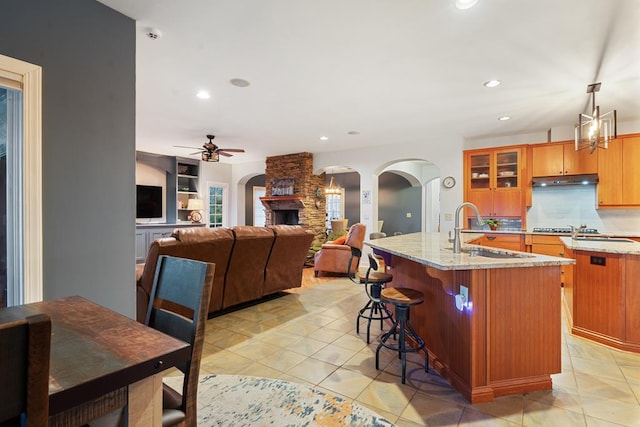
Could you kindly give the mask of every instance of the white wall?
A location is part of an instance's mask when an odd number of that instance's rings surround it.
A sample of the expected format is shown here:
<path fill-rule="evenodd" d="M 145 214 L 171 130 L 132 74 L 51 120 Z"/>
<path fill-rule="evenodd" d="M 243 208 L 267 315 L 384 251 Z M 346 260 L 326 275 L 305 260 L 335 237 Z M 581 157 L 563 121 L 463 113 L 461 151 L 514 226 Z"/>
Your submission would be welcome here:
<path fill-rule="evenodd" d="M 625 232 L 640 233 L 640 211 L 636 209 L 596 209 L 597 202 L 595 185 L 581 186 L 574 186 L 534 188 L 533 193 L 533 203 L 527 214 L 527 227 L 530 231 L 534 227 L 565 227 L 570 224 L 575 225 L 586 224 L 588 228 L 595 228 L 602 232 Z"/>
<path fill-rule="evenodd" d="M 462 202 L 463 188 L 462 182 L 463 160 L 463 141 L 460 136 L 434 136 L 428 140 L 410 144 L 370 147 L 365 150 L 359 149 L 331 152 L 314 153 L 314 171 L 320 171 L 326 168 L 337 164 L 351 167 L 361 175 L 361 191 L 370 191 L 372 199 L 371 204 L 361 204 L 361 222 L 365 224 L 368 230 L 376 230 L 373 224 L 377 224 L 377 202 L 378 174 L 389 165 L 399 161 L 414 160 L 424 160 L 433 164 L 439 171 L 440 177 L 453 176 L 456 180 L 457 184 L 454 188 L 440 194 L 440 226 L 442 231 L 446 232 L 454 228 L 453 213 L 458 205 Z"/>

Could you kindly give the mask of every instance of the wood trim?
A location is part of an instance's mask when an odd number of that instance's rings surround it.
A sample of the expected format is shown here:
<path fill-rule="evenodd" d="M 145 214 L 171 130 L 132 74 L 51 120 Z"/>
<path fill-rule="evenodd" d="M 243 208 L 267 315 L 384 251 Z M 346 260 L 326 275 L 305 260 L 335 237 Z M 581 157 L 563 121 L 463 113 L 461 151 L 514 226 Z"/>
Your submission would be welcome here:
<path fill-rule="evenodd" d="M 43 267 L 42 220 L 42 78 L 42 67 L 5 56 L 0 55 L 0 69 L 22 76 L 23 96 L 24 184 L 23 194 L 24 208 L 24 304 L 43 300 Z"/>

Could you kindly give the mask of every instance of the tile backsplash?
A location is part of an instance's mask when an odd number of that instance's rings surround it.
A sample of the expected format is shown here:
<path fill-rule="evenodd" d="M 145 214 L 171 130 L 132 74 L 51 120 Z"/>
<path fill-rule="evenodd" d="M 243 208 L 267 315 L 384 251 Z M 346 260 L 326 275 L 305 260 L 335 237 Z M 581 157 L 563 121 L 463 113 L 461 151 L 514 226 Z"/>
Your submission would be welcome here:
<path fill-rule="evenodd" d="M 596 209 L 596 186 L 592 185 L 578 186 L 550 187 L 537 187 L 533 189 L 532 205 L 527 214 L 527 227 L 530 231 L 534 227 L 565 227 L 569 224 L 576 225 L 585 224 L 590 228 L 596 228 L 601 232 L 640 232 L 640 210 L 634 209 Z"/>

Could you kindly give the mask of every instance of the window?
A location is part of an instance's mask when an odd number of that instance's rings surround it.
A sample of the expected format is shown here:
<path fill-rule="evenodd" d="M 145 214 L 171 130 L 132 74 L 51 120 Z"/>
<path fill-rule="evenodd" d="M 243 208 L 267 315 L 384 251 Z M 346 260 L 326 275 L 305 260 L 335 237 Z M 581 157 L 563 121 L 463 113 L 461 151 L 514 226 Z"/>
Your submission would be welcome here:
<path fill-rule="evenodd" d="M 334 220 L 344 218 L 344 189 L 342 189 L 341 193 L 335 194 L 326 194 L 326 225 L 330 230 L 331 226 L 330 220 Z"/>
<path fill-rule="evenodd" d="M 211 182 L 207 183 L 208 190 L 207 194 L 208 208 L 208 223 L 211 228 L 226 226 L 227 222 L 226 214 L 228 186 L 226 183 L 218 183 Z"/>

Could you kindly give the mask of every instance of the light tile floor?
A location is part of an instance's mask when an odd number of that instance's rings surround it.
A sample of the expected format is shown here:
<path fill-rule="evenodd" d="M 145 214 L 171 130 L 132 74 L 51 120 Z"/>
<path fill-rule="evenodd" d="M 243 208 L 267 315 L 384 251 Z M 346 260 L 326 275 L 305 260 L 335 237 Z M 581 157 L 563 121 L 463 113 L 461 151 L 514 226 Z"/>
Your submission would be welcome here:
<path fill-rule="evenodd" d="M 640 356 L 618 351 L 571 336 L 564 325 L 563 334 L 563 372 L 553 376 L 554 390 L 499 398 L 491 403 L 471 405 L 434 372 L 424 373 L 420 356 L 410 355 L 407 370 L 407 385 L 401 385 L 399 360 L 389 351 L 381 350 L 381 371 L 375 370 L 375 349 L 379 327 L 371 326 L 372 344 L 366 345 L 366 327 L 361 327 L 359 335 L 355 333 L 356 312 L 367 300 L 362 288 L 345 278 L 310 279 L 309 270 L 305 270 L 306 285 L 282 297 L 247 308 L 219 316 L 208 321 L 201 373 L 240 374 L 284 379 L 309 385 L 344 397 L 369 407 L 399 426 L 612 426 L 640 426 Z"/>

